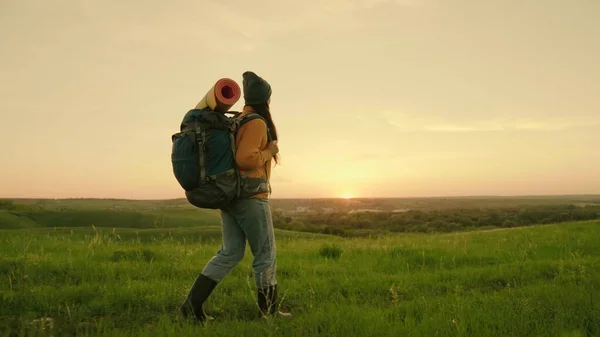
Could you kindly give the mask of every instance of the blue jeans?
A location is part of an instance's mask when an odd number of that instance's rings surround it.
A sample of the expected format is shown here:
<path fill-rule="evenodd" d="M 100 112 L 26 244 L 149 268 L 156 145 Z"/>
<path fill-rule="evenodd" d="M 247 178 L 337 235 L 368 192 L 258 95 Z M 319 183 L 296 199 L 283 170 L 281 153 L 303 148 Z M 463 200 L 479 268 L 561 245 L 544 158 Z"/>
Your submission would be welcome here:
<path fill-rule="evenodd" d="M 244 257 L 247 239 L 254 258 L 252 266 L 255 277 L 255 282 L 258 289 L 276 285 L 276 246 L 269 199 L 248 198 L 235 200 L 227 209 L 221 210 L 222 226 L 222 247 L 209 261 L 201 273 L 219 283 Z"/>

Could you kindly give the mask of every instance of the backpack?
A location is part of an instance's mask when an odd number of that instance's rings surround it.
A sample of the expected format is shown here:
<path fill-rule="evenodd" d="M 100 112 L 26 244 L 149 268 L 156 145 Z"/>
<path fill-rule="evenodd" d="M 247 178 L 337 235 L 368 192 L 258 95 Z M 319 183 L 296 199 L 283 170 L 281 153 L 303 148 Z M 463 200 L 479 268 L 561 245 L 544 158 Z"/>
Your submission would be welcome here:
<path fill-rule="evenodd" d="M 250 113 L 239 119 L 240 112 L 226 112 L 234 115 L 230 118 L 223 112 L 214 111 L 209 108 L 191 109 L 184 117 L 179 132 L 172 135 L 172 148 L 171 159 L 174 176 L 185 192 L 186 198 L 191 204 L 199 208 L 216 209 L 222 209 L 237 198 L 245 198 L 257 194 L 271 191 L 270 185 L 266 178 L 252 178 L 247 176 L 251 171 L 241 175 L 235 161 L 236 148 L 235 143 L 235 136 L 239 127 L 252 120 L 259 118 L 263 120 L 262 116 L 255 113 Z M 271 142 L 271 136 L 269 131 L 268 138 Z"/>

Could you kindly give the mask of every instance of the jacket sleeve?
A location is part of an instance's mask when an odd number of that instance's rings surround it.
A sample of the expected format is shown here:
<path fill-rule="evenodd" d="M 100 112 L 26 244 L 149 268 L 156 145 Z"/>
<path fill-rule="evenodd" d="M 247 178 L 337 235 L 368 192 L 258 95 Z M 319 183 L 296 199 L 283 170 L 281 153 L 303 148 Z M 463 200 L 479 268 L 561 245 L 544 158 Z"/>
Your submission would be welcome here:
<path fill-rule="evenodd" d="M 238 145 L 237 143 L 236 162 L 239 168 L 243 170 L 250 170 L 259 168 L 265 164 L 265 162 L 272 158 L 272 153 L 267 149 L 261 150 L 261 144 L 264 137 L 266 137 L 267 131 L 266 125 L 262 120 L 257 119 L 250 121 L 244 125 L 244 132 L 241 136 Z"/>

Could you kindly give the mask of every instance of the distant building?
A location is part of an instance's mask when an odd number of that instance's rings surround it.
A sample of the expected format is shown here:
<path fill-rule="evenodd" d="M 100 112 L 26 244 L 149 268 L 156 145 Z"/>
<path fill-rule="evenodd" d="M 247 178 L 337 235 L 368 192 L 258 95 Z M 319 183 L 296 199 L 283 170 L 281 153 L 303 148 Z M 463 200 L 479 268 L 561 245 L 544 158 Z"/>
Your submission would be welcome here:
<path fill-rule="evenodd" d="M 351 210 L 347 213 L 349 214 L 360 213 L 379 213 L 383 211 L 376 209 L 358 209 L 356 210 Z"/>
<path fill-rule="evenodd" d="M 410 211 L 410 209 L 396 209 L 391 212 L 395 213 L 401 213 Z"/>
<path fill-rule="evenodd" d="M 301 206 L 297 206 L 295 210 L 291 212 L 294 213 L 303 213 L 311 211 L 309 207 Z"/>

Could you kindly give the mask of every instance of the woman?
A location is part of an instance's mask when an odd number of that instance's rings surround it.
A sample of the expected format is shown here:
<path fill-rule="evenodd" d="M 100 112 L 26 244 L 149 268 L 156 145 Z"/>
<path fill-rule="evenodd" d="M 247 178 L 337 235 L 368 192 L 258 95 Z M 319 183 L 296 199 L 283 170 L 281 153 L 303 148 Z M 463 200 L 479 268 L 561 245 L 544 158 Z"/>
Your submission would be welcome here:
<path fill-rule="evenodd" d="M 267 181 L 262 190 L 250 196 L 237 199 L 226 209 L 221 210 L 222 226 L 222 247 L 210 260 L 195 281 L 186 299 L 180 308 L 180 312 L 186 317 L 193 314 L 201 321 L 213 318 L 206 315 L 202 308 L 203 304 L 217 285 L 244 257 L 246 240 L 249 244 L 254 258 L 252 265 L 257 289 L 257 302 L 262 315 L 275 314 L 282 316 L 292 316 L 277 310 L 276 249 L 272 218 L 269 201 L 270 187 L 269 183 L 272 159 L 278 163 L 277 131 L 271 116 L 269 106 L 272 91 L 268 82 L 252 72 L 248 71 L 243 74 L 243 89 L 245 105 L 239 119 L 252 112 L 264 117 L 264 121 L 258 118 L 251 120 L 240 127 L 236 135 L 236 162 L 242 176 L 247 176 L 249 181 Z M 268 141 L 270 135 L 273 141 Z"/>

